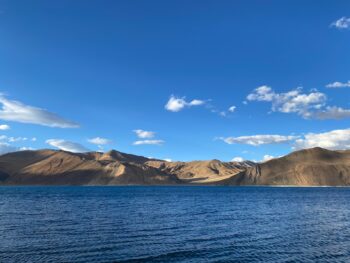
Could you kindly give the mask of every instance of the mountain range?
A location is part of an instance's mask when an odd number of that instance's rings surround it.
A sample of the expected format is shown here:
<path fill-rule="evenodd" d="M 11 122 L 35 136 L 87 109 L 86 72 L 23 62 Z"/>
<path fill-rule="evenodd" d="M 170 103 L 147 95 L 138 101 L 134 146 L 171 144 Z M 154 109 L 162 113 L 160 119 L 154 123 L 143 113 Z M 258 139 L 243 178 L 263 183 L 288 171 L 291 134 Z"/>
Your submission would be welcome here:
<path fill-rule="evenodd" d="M 5 154 L 0 156 L 0 185 L 227 185 L 238 186 L 242 185 L 309 186 L 350 186 L 350 150 L 338 151 L 332 151 L 317 147 L 293 152 L 285 156 L 260 163 L 255 163 L 250 161 L 238 162 L 224 162 L 217 160 L 182 162 L 170 162 L 119 152 L 114 150 L 104 153 L 97 152 L 75 153 L 58 150 L 19 151 Z"/>

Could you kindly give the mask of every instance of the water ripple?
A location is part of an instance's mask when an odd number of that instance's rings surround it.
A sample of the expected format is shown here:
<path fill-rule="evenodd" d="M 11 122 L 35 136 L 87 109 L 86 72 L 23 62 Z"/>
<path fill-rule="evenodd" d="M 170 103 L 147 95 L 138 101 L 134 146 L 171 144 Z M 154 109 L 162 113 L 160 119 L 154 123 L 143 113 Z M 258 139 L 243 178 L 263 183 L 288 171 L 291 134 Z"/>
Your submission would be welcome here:
<path fill-rule="evenodd" d="M 282 262 L 350 262 L 350 205 L 348 201 L 350 197 L 350 188 L 304 188 L 232 187 L 0 187 L 0 262 Z"/>

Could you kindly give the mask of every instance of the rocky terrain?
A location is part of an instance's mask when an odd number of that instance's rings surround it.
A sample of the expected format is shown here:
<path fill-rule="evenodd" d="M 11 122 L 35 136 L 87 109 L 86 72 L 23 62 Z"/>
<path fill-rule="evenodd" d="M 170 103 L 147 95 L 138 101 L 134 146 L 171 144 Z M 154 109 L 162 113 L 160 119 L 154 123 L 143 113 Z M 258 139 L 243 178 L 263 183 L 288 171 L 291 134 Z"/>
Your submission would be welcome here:
<path fill-rule="evenodd" d="M 104 153 L 95 152 L 83 153 L 75 153 L 53 150 L 21 151 L 10 153 L 0 156 L 0 185 L 7 185 L 278 185 L 313 186 L 345 186 L 350 185 L 350 151 L 332 151 L 320 148 L 313 148 L 294 152 L 288 155 L 262 163 L 244 162 L 222 162 L 218 160 L 183 162 L 168 162 L 120 152 L 114 150 Z"/>
<path fill-rule="evenodd" d="M 287 185 L 310 186 L 345 186 L 350 185 L 350 151 L 332 151 L 321 148 L 312 148 L 304 150 L 297 151 L 283 157 L 271 160 L 248 169 L 247 168 L 243 184 L 266 185 Z"/>

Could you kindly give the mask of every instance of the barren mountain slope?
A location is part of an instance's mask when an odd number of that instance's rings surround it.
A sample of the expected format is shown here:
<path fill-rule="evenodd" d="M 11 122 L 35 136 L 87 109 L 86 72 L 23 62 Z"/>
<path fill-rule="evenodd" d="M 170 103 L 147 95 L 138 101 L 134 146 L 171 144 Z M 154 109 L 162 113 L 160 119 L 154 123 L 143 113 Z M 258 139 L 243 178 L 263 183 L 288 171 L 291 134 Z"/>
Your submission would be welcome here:
<path fill-rule="evenodd" d="M 315 148 L 294 152 L 286 156 L 258 164 L 250 162 L 222 162 L 217 160 L 184 162 L 169 162 L 113 151 L 105 153 L 92 152 L 88 153 L 73 153 L 62 151 L 47 150 L 29 151 L 21 151 L 7 154 L 0 156 L 0 184 L 5 185 L 157 185 L 161 184 L 172 185 L 176 184 L 231 185 L 284 185 L 317 186 L 325 185 L 336 186 L 350 185 L 350 151 L 332 151 L 319 148 Z"/>
<path fill-rule="evenodd" d="M 228 178 L 232 177 L 241 172 L 245 170 L 246 166 L 254 165 L 253 163 L 223 162 L 216 160 L 212 160 L 208 161 L 203 161 L 181 162 L 150 161 L 149 160 L 146 164 L 150 166 L 155 167 L 169 174 L 176 175 L 178 178 L 187 183 L 217 183 Z"/>
<path fill-rule="evenodd" d="M 3 184 L 33 184 L 44 185 L 48 184 L 67 185 L 82 185 L 95 184 L 99 185 L 120 184 L 173 184 L 179 182 L 175 176 L 168 175 L 152 167 L 134 162 L 126 162 L 115 160 L 105 160 L 100 153 L 92 153 L 80 154 L 61 151 L 43 150 L 41 151 L 24 151 L 7 154 L 0 156 L 0 182 Z"/>
<path fill-rule="evenodd" d="M 321 148 L 313 148 L 304 150 L 297 151 L 283 157 L 271 160 L 248 169 L 241 184 L 266 185 L 288 185 L 311 186 L 317 186 L 326 185 L 333 186 L 350 185 L 350 151 L 332 151 Z"/>

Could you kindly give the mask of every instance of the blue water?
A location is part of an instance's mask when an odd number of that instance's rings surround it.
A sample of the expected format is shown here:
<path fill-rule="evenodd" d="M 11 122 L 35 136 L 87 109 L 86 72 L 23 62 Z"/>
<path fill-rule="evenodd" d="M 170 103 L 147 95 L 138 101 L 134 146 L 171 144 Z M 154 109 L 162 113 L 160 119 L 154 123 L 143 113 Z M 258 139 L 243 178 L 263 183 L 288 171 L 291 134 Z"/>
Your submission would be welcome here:
<path fill-rule="evenodd" d="M 350 188 L 279 188 L 257 187 L 0 187 L 0 262 L 350 262 Z"/>

